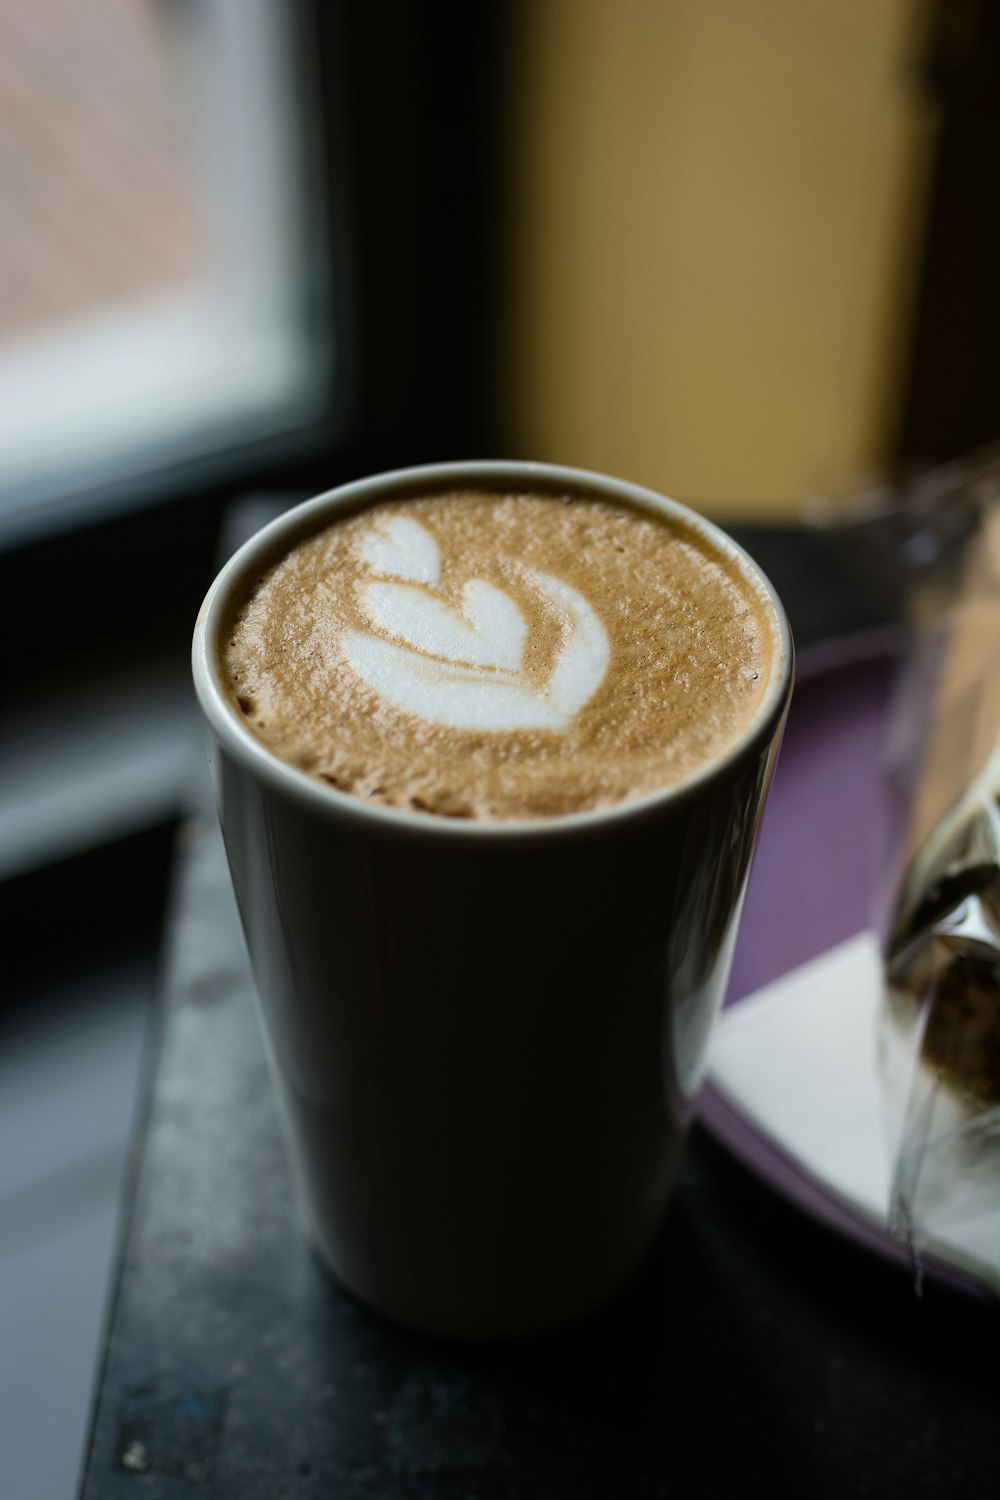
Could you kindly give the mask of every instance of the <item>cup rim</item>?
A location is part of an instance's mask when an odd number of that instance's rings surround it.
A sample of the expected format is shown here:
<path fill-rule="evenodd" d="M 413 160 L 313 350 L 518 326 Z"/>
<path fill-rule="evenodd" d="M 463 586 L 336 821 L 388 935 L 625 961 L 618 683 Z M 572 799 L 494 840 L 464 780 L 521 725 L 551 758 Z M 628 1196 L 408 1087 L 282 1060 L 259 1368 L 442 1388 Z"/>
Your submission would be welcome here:
<path fill-rule="evenodd" d="M 373 832 L 408 835 L 433 842 L 473 838 L 494 843 L 558 841 L 582 834 L 613 831 L 681 807 L 713 784 L 730 779 L 737 768 L 772 739 L 786 711 L 794 674 L 794 646 L 785 608 L 766 574 L 731 536 L 694 510 L 653 490 L 591 470 L 539 462 L 491 459 L 424 464 L 383 471 L 336 486 L 286 510 L 241 545 L 216 576 L 199 610 L 192 645 L 192 667 L 196 694 L 206 723 L 228 753 L 272 790 L 299 804 L 304 811 Z M 218 638 L 234 597 L 265 567 L 296 541 L 318 530 L 327 520 L 426 489 L 476 483 L 563 487 L 675 518 L 700 533 L 738 566 L 742 575 L 771 608 L 774 628 L 776 667 L 754 718 L 726 751 L 680 783 L 603 807 L 545 817 L 496 819 L 455 818 L 382 805 L 322 783 L 275 755 L 244 723 L 228 699 L 222 676 Z"/>

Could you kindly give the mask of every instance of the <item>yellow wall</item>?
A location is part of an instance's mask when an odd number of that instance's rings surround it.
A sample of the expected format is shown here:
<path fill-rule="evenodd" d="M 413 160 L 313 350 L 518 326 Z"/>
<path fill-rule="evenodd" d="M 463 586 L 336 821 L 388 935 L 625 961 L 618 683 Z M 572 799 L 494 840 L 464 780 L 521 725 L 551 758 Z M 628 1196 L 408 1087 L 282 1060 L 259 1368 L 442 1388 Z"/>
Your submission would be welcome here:
<path fill-rule="evenodd" d="M 511 106 L 515 128 L 510 194 L 505 383 L 512 447 L 525 456 L 602 468 L 726 513 L 789 514 L 809 492 L 850 481 L 889 453 L 934 126 L 921 106 L 913 72 L 925 17 L 922 0 L 522 0 Z"/>

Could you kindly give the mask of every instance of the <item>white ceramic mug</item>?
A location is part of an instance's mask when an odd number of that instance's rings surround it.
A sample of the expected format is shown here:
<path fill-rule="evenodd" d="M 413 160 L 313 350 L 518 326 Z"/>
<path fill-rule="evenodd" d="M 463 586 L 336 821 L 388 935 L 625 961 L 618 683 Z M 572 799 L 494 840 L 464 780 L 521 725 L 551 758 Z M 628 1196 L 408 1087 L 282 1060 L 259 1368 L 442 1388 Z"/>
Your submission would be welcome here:
<path fill-rule="evenodd" d="M 734 541 L 678 504 L 606 476 L 542 465 L 484 461 L 403 470 L 352 483 L 293 509 L 253 537 L 223 569 L 205 600 L 194 636 L 194 670 L 222 826 L 309 1236 L 322 1258 L 360 1299 L 396 1319 L 443 1336 L 505 1338 L 541 1331 L 589 1312 L 618 1290 L 638 1267 L 660 1225 L 703 1070 L 709 1033 L 724 990 L 753 847 L 791 690 L 793 651 L 785 614 L 772 588 Z M 773 614 L 776 667 L 755 719 L 726 755 L 680 786 L 603 810 L 521 823 L 455 820 L 373 805 L 320 783 L 276 757 L 248 730 L 226 693 L 219 666 L 220 634 L 234 598 L 300 537 L 343 514 L 410 493 L 479 482 L 529 489 L 552 484 L 684 519 L 732 557 Z"/>

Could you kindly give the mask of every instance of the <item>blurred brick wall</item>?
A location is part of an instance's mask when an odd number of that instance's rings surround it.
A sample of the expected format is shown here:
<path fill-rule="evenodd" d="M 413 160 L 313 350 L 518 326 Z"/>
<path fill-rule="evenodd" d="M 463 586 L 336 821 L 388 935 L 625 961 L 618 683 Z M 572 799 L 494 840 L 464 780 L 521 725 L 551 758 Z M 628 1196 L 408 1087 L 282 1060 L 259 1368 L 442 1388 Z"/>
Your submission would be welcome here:
<path fill-rule="evenodd" d="M 188 280 L 205 256 L 206 235 L 188 87 L 175 8 L 163 0 L 0 0 L 0 339 Z"/>

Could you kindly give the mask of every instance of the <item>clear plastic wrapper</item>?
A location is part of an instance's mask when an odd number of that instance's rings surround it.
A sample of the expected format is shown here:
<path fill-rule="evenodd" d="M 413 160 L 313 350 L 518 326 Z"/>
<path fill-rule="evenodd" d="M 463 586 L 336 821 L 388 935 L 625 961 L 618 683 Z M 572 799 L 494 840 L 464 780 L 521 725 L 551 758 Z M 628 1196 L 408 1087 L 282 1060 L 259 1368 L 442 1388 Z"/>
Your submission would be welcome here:
<path fill-rule="evenodd" d="M 942 564 L 913 571 L 905 596 L 916 630 L 913 656 L 900 694 L 890 752 L 894 823 L 887 869 L 903 870 L 884 906 L 885 992 L 879 1043 L 892 1134 L 893 1166 L 889 1229 L 908 1245 L 918 1270 L 922 1249 L 938 1235 L 977 1220 L 977 1240 L 988 1244 L 990 1261 L 1000 1269 L 1000 467 L 993 456 L 951 470 L 935 496 L 925 481 L 921 520 L 925 554 L 936 553 Z"/>

